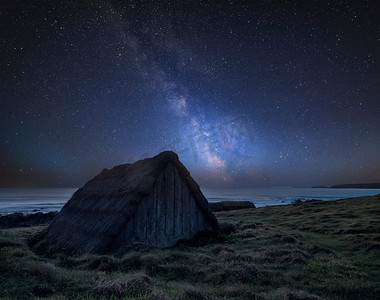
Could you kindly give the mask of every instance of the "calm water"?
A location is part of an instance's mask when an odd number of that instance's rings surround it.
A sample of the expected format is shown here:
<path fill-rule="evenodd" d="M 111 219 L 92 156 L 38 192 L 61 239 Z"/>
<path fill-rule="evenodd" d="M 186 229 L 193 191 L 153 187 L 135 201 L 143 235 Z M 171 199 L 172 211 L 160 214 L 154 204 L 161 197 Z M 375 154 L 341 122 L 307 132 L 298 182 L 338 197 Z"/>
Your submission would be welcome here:
<path fill-rule="evenodd" d="M 43 212 L 59 211 L 62 207 L 70 198 L 76 190 L 75 188 L 49 188 L 43 189 L 39 188 L 27 189 L 8 189 L 2 188 L 0 191 L 0 214 L 7 214 L 15 212 L 22 212 L 27 213 L 34 212 L 35 210 Z"/>
<path fill-rule="evenodd" d="M 289 204 L 298 199 L 305 200 L 317 199 L 325 201 L 346 198 L 362 196 L 368 196 L 380 194 L 380 189 L 344 189 L 322 188 L 303 188 L 281 187 L 276 188 L 239 189 L 218 190 L 204 189 L 202 190 L 209 202 L 233 200 L 237 201 L 240 200 L 250 201 L 254 203 L 256 207 L 275 205 L 284 205 Z"/>
<path fill-rule="evenodd" d="M 301 188 L 260 188 L 258 189 L 202 189 L 203 193 L 210 202 L 232 200 L 247 200 L 253 202 L 258 207 L 273 205 L 283 205 L 288 204 L 297 199 L 309 200 L 308 199 L 332 200 L 352 197 L 373 195 L 380 194 L 380 189 L 335 189 Z M 0 189 L 0 214 L 7 214 L 15 212 L 21 212 L 28 213 L 38 211 L 46 212 L 53 211 L 59 211 L 77 189 L 73 188 L 49 188 L 47 189 Z"/>

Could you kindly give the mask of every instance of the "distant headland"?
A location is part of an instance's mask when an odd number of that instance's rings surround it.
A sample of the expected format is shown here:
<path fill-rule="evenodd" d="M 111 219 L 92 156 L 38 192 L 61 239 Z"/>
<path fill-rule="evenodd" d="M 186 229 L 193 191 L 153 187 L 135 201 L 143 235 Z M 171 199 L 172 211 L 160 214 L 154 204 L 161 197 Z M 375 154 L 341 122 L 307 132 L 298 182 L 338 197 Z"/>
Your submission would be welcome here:
<path fill-rule="evenodd" d="M 349 188 L 368 189 L 380 189 L 380 183 L 365 183 L 363 184 L 344 184 L 329 186 L 331 187 L 325 186 L 312 186 L 312 188 Z"/>

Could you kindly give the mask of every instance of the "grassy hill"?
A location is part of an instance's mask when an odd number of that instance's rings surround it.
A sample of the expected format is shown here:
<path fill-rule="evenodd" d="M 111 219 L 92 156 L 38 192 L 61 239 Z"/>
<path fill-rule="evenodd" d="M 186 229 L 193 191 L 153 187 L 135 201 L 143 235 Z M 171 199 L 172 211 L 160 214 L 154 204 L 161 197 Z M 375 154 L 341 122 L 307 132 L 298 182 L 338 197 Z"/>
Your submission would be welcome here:
<path fill-rule="evenodd" d="M 35 238 L 46 226 L 0 230 L 0 299 L 48 298 L 53 299 L 380 299 L 380 195 L 371 197 L 363 197 L 326 202 L 316 201 L 283 206 L 277 206 L 220 212 L 215 213 L 226 234 L 222 236 L 204 235 L 194 240 L 169 249 L 140 249 L 115 255 L 87 255 L 76 257 L 61 255 L 47 257 L 38 254 L 43 242 Z"/>

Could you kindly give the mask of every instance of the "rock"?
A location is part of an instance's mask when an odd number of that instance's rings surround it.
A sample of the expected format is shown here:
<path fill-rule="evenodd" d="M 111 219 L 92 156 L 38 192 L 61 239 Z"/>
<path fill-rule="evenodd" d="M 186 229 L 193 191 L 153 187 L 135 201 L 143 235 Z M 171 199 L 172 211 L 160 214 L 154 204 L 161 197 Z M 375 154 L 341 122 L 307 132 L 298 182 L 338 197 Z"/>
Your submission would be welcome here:
<path fill-rule="evenodd" d="M 322 201 L 323 200 L 315 199 L 306 200 L 302 198 L 301 199 L 297 199 L 292 202 L 292 204 L 296 204 L 309 203 L 313 203 Z"/>
<path fill-rule="evenodd" d="M 214 212 L 226 211 L 244 209 L 248 209 L 255 208 L 255 206 L 252 202 L 248 201 L 223 201 L 219 202 L 210 202 L 209 205 L 211 211 Z"/>
<path fill-rule="evenodd" d="M 303 203 L 303 200 L 301 199 L 297 199 L 293 201 L 292 204 L 299 204 Z"/>
<path fill-rule="evenodd" d="M 310 200 L 305 200 L 305 203 L 313 203 L 322 201 L 323 200 L 316 199 L 312 199 Z"/>

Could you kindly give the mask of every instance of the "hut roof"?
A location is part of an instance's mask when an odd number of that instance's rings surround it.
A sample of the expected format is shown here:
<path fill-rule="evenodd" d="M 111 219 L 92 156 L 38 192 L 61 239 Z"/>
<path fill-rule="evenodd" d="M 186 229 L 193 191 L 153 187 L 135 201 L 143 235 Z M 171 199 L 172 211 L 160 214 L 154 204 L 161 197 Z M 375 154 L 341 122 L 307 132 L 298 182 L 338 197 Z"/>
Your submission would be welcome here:
<path fill-rule="evenodd" d="M 202 193 L 198 185 L 190 175 L 190 173 L 179 160 L 176 153 L 169 151 L 165 151 L 154 157 L 141 160 L 131 164 L 129 163 L 113 167 L 111 170 L 105 169 L 82 187 L 78 189 L 56 217 L 49 228 L 46 239 L 47 243 L 57 251 L 76 253 L 104 252 L 111 251 L 110 246 L 116 247 L 118 234 L 129 219 L 134 215 L 141 200 L 149 194 L 159 175 L 166 167 L 170 163 L 174 166 L 192 193 L 200 209 L 204 213 L 212 228 L 219 230 L 218 222 L 215 217 L 210 211 L 207 200 Z"/>

